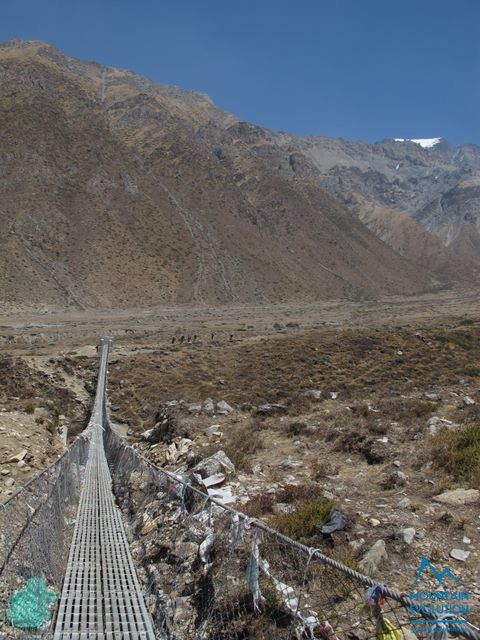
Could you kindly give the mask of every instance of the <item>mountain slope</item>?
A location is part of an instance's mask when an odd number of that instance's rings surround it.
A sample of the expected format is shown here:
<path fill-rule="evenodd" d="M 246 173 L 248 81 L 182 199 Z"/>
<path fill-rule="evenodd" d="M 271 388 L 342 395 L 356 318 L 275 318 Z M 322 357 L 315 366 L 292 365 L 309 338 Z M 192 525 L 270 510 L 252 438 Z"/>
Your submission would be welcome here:
<path fill-rule="evenodd" d="M 389 293 L 411 294 L 444 283 L 434 269 L 419 272 L 412 262 L 391 249 L 314 180 L 300 180 L 285 175 L 254 149 L 257 130 L 216 108 L 207 96 L 153 83 L 128 72 L 70 58 L 43 42 L 13 42 L 0 46 L 0 169 L 1 297 L 4 307 L 33 306 L 116 307 L 190 301 L 209 303 L 275 301 L 367 296 Z M 267 132 L 260 130 L 265 145 L 277 150 L 282 146 Z"/>
<path fill-rule="evenodd" d="M 310 179 L 325 188 L 364 220 L 365 203 L 370 203 L 369 229 L 382 228 L 386 225 L 392 227 L 386 235 L 382 230 L 378 235 L 396 250 L 404 243 L 406 235 L 413 241 L 401 253 L 411 259 L 420 269 L 429 266 L 441 280 L 460 279 L 467 283 L 477 281 L 480 268 L 480 147 L 473 145 L 450 146 L 445 140 L 437 139 L 432 141 L 388 140 L 373 144 L 318 137 L 302 138 L 276 133 L 277 146 L 272 157 L 272 145 L 259 145 L 255 152 L 281 168 L 285 176 L 294 175 L 299 179 Z M 417 222 L 429 233 L 411 234 Z M 377 225 L 371 222 L 376 212 L 382 216 Z M 436 254 L 441 270 L 429 259 Z M 359 196 L 364 204 L 359 206 Z M 439 239 L 444 249 L 438 246 Z"/>

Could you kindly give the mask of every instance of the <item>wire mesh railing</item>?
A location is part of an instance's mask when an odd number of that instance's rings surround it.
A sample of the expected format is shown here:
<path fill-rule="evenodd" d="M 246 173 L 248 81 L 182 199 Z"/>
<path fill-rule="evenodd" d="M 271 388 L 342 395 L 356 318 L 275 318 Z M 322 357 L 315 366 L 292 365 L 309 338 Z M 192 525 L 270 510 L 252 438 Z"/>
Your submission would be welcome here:
<path fill-rule="evenodd" d="M 472 640 L 480 638 L 476 628 L 459 616 L 447 622 L 447 617 L 437 621 L 423 608 L 415 608 L 408 598 L 315 549 L 311 549 L 271 529 L 263 522 L 249 517 L 214 500 L 194 478 L 165 471 L 143 457 L 120 436 L 107 427 L 106 448 L 112 472 L 114 492 L 130 526 L 133 554 L 159 636 L 172 639 L 195 638 L 206 640 L 222 640 L 315 638 L 361 640 L 398 640 L 425 636 L 439 638 L 442 633 L 455 632 Z"/>
<path fill-rule="evenodd" d="M 62 585 L 86 461 L 88 456 L 89 436 L 79 436 L 62 456 L 33 478 L 0 505 L 0 637 L 14 638 L 27 636 L 44 637 L 49 636 L 54 606 Z"/>

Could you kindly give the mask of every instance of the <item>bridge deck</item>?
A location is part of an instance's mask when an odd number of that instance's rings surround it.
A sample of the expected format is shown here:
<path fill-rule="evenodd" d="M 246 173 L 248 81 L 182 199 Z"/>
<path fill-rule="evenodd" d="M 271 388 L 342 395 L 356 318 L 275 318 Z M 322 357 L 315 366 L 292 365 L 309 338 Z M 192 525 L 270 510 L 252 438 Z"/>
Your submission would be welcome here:
<path fill-rule="evenodd" d="M 82 491 L 54 634 L 54 640 L 115 640 L 149 640 L 155 637 L 131 556 L 120 512 L 116 506 L 111 488 L 111 479 L 103 444 L 103 404 L 109 343 L 102 340 L 102 356 L 95 404 L 90 425 L 92 436 L 84 486 Z"/>

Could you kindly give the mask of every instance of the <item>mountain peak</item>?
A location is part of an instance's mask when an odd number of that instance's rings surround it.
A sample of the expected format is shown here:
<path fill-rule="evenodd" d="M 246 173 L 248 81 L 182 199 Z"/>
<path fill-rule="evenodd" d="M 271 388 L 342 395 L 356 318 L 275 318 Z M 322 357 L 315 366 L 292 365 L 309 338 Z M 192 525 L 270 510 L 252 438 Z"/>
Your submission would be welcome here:
<path fill-rule="evenodd" d="M 441 137 L 436 137 L 434 138 L 411 139 L 397 138 L 394 139 L 395 142 L 411 142 L 415 143 L 419 145 L 423 148 L 431 148 L 445 140 Z"/>

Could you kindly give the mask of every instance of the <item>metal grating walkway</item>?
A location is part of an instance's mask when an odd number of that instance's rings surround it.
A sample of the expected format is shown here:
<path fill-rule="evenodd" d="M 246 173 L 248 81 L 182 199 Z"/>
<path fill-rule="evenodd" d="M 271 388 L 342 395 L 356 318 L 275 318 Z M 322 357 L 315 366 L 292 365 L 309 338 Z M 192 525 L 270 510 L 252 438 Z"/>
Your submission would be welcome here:
<path fill-rule="evenodd" d="M 85 483 L 82 491 L 54 634 L 54 640 L 66 639 L 71 640 L 149 640 L 155 638 L 149 614 L 147 610 L 133 563 L 120 513 L 115 504 L 111 486 L 111 479 L 103 444 L 103 425 L 106 371 L 110 340 L 104 339 L 100 342 L 101 358 L 96 397 L 91 419 L 88 427 L 91 431 L 90 451 L 86 469 Z"/>

